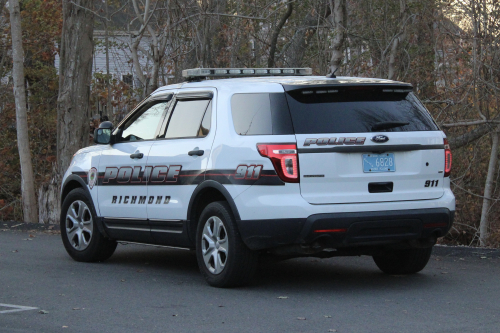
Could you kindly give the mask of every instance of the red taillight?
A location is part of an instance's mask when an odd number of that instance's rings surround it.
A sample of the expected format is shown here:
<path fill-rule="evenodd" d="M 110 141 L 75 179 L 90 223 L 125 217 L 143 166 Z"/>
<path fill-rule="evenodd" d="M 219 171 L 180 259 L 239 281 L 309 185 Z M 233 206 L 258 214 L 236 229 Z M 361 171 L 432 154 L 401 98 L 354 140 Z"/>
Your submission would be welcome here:
<path fill-rule="evenodd" d="M 257 144 L 258 151 L 261 155 L 270 159 L 278 175 L 283 182 L 295 183 L 299 183 L 299 176 L 298 157 L 296 144 Z"/>
<path fill-rule="evenodd" d="M 444 177 L 446 177 L 450 176 L 452 164 L 452 155 L 451 151 L 450 146 L 447 139 L 444 139 L 445 155 L 445 164 Z"/>
<path fill-rule="evenodd" d="M 327 229 L 323 230 L 314 230 L 315 233 L 342 233 L 347 232 L 347 229 Z"/>

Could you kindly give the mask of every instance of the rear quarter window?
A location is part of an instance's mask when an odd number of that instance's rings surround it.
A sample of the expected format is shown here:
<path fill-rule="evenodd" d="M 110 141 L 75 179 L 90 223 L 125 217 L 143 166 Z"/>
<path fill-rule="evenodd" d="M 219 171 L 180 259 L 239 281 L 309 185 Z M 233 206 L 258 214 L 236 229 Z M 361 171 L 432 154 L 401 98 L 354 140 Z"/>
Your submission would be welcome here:
<path fill-rule="evenodd" d="M 238 135 L 277 135 L 294 134 L 292 123 L 285 95 L 284 93 L 249 93 L 247 94 L 234 94 L 231 99 L 231 110 L 234 128 Z"/>

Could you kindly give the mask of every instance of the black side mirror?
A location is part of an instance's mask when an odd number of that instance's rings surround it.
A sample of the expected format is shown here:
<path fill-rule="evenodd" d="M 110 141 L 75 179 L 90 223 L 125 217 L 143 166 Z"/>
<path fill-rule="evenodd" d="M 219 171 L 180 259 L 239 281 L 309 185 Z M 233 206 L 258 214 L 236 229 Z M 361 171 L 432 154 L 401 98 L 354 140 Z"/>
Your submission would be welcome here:
<path fill-rule="evenodd" d="M 98 128 L 94 130 L 94 142 L 97 144 L 109 144 L 111 141 L 112 136 L 113 124 L 109 121 L 105 121 L 100 124 Z"/>

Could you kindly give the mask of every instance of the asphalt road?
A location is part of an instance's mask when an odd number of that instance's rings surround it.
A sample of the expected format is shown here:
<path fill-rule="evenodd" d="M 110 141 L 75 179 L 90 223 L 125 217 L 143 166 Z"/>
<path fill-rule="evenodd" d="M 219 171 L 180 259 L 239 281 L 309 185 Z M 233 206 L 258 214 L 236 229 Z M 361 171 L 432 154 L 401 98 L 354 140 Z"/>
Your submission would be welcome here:
<path fill-rule="evenodd" d="M 411 276 L 390 276 L 382 274 L 369 257 L 334 258 L 321 260 L 309 258 L 295 259 L 261 266 L 252 286 L 234 289 L 217 289 L 208 286 L 199 273 L 194 252 L 133 245 L 120 245 L 111 259 L 104 263 L 90 264 L 75 262 L 66 254 L 59 235 L 34 232 L 16 231 L 0 231 L 0 332 L 289 332 L 500 332 L 500 252 L 465 249 L 437 249 L 429 264 L 422 273 Z M 15 306 L 32 307 L 36 309 L 20 308 Z"/>

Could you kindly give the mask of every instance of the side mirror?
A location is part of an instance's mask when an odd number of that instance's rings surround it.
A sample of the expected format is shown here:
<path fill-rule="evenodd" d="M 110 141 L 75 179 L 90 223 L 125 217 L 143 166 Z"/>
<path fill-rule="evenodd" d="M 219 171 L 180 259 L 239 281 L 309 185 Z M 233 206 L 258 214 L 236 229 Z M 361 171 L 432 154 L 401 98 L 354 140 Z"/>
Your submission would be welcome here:
<path fill-rule="evenodd" d="M 98 128 L 94 130 L 94 142 L 97 144 L 109 144 L 111 141 L 113 125 L 110 121 L 105 121 L 100 124 Z"/>

